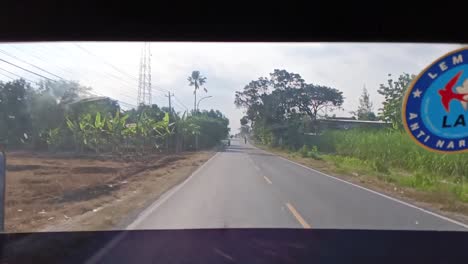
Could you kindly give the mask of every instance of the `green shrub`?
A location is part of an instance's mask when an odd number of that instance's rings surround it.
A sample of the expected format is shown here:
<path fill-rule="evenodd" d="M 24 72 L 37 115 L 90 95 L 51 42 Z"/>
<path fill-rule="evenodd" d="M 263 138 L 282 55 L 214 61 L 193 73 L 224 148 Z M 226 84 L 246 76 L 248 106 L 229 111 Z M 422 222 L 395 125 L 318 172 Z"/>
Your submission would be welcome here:
<path fill-rule="evenodd" d="M 376 171 L 382 173 L 388 174 L 389 173 L 389 169 L 387 164 L 384 161 L 380 160 L 374 160 L 372 164 L 372 168 Z"/>
<path fill-rule="evenodd" d="M 304 158 L 308 156 L 308 147 L 305 145 L 303 145 L 299 151 L 300 155 Z"/>
<path fill-rule="evenodd" d="M 319 154 L 317 146 L 313 146 L 310 151 L 307 152 L 307 157 L 313 158 L 313 159 L 317 160 L 321 160 L 320 154 Z"/>

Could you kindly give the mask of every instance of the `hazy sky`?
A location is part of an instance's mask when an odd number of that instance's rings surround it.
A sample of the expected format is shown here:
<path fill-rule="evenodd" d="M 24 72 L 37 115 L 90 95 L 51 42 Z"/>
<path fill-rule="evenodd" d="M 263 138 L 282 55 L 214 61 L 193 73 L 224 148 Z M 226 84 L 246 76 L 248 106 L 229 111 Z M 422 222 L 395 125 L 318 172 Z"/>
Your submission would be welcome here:
<path fill-rule="evenodd" d="M 307 82 L 333 87 L 343 91 L 345 97 L 344 110 L 335 113 L 340 116 L 350 116 L 349 112 L 357 108 L 359 97 L 364 84 L 369 91 L 376 113 L 381 104 L 382 98 L 377 92 L 380 83 L 385 83 L 390 73 L 396 76 L 404 72 L 417 74 L 427 65 L 443 54 L 462 46 L 439 44 L 361 44 L 343 43 L 339 44 L 325 43 L 302 44 L 282 43 L 278 44 L 262 43 L 201 43 L 191 42 L 181 43 L 168 42 L 164 43 L 151 43 L 152 63 L 153 102 L 161 106 L 167 106 L 169 100 L 164 95 L 164 90 L 171 90 L 180 102 L 174 101 L 174 106 L 177 111 L 183 111 L 185 107 L 193 109 L 193 88 L 188 86 L 187 78 L 193 70 L 199 70 L 207 79 L 206 87 L 209 93 L 200 92 L 200 96 L 210 95 L 214 97 L 200 102 L 200 109 L 217 109 L 223 112 L 230 120 L 232 132 L 236 132 L 239 127 L 239 120 L 243 115 L 243 110 L 236 108 L 233 103 L 235 91 L 241 90 L 248 82 L 262 76 L 266 76 L 275 69 L 281 69 L 300 74 Z M 45 42 L 21 44 L 0 44 L 0 58 L 50 78 L 57 79 L 54 75 L 77 81 L 84 85 L 92 87 L 96 93 L 105 95 L 132 105 L 136 105 L 139 66 L 142 43 L 80 42 Z M 0 80 L 7 81 L 11 78 L 16 78 L 15 74 L 36 82 L 40 77 L 0 61 Z M 45 70 L 55 75 L 41 71 Z"/>

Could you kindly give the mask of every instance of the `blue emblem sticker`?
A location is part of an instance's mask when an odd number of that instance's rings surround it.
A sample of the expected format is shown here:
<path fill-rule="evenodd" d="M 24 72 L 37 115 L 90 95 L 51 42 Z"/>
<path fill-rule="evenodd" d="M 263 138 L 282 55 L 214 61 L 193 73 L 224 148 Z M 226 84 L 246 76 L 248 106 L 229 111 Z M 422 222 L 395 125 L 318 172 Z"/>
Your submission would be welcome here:
<path fill-rule="evenodd" d="M 429 150 L 444 153 L 456 153 L 468 150 L 468 46 L 461 49 L 451 52 L 438 59 L 419 74 L 411 83 L 404 97 L 402 113 L 403 125 L 413 140 L 423 147 Z"/>

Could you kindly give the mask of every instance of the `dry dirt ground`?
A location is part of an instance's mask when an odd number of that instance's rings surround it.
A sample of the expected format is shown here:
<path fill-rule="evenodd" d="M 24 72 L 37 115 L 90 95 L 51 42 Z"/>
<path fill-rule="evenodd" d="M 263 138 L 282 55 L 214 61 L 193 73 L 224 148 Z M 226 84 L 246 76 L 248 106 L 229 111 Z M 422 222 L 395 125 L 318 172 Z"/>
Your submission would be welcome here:
<path fill-rule="evenodd" d="M 60 231 L 105 230 L 117 228 L 122 228 L 126 224 L 142 210 L 166 191 L 184 180 L 195 170 L 213 155 L 214 151 L 202 151 L 197 153 L 189 152 L 175 155 L 161 154 L 142 156 L 115 157 L 111 156 L 78 156 L 71 154 L 44 154 L 21 152 L 7 153 L 7 164 L 5 226 L 6 232 Z"/>

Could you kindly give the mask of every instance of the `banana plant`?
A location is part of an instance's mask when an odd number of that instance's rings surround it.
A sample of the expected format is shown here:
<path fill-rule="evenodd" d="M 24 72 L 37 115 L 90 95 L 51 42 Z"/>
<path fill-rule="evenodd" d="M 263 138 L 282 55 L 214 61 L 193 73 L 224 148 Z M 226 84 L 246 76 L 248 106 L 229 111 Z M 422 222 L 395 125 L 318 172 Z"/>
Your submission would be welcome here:
<path fill-rule="evenodd" d="M 175 117 L 175 122 L 173 123 L 172 130 L 175 137 L 176 142 L 176 152 L 178 152 L 184 149 L 184 145 L 186 141 L 190 141 L 190 138 L 194 138 L 192 137 L 200 134 L 200 130 L 201 130 L 200 126 L 198 124 L 194 123 L 192 119 L 188 118 L 187 113 L 185 111 L 181 117 Z"/>
<path fill-rule="evenodd" d="M 66 123 L 69 130 L 71 131 L 73 139 L 75 143 L 75 148 L 77 152 L 81 152 L 84 141 L 84 136 L 82 128 L 83 128 L 83 124 L 79 121 L 76 121 L 72 120 L 68 117 L 66 117 Z"/>
<path fill-rule="evenodd" d="M 169 114 L 167 113 L 165 113 L 163 120 L 159 121 L 153 121 L 152 124 L 153 131 L 155 131 L 157 136 L 158 137 L 163 138 L 171 134 L 172 132 L 170 128 L 171 126 L 169 123 Z"/>
<path fill-rule="evenodd" d="M 100 117 L 102 116 L 98 111 L 94 119 L 90 113 L 80 116 L 78 123 L 74 122 L 69 119 L 67 120 L 67 124 L 70 129 L 72 133 L 76 134 L 75 140 L 81 143 L 87 147 L 93 149 L 97 153 L 98 153 L 103 144 L 105 136 L 104 132 L 104 128 L 106 121 Z"/>
<path fill-rule="evenodd" d="M 111 141 L 113 151 L 118 151 L 122 140 L 126 138 L 126 136 L 131 136 L 125 134 L 126 126 L 126 120 L 127 120 L 129 116 L 128 115 L 120 116 L 120 111 L 117 110 L 115 115 L 114 116 L 114 117 L 108 119 L 106 123 L 106 128 L 107 136 L 110 137 L 110 143 Z"/>
<path fill-rule="evenodd" d="M 163 120 L 159 121 L 153 121 L 152 124 L 154 144 L 154 148 L 158 149 L 160 148 L 160 144 L 158 144 L 158 140 L 162 143 L 166 142 L 167 144 L 169 136 L 173 133 L 173 129 L 171 129 L 174 125 L 169 123 L 170 119 L 168 113 L 165 113 Z"/>
<path fill-rule="evenodd" d="M 60 146 L 61 142 L 61 138 L 60 131 L 61 133 L 60 127 L 55 128 L 43 130 L 40 134 L 40 136 L 46 143 L 49 150 L 56 151 L 59 146 Z"/>
<path fill-rule="evenodd" d="M 106 118 L 101 118 L 101 116 L 100 112 L 97 112 L 95 118 L 94 123 L 91 123 L 89 127 L 91 128 L 91 132 L 92 146 L 96 152 L 97 153 L 99 153 L 100 149 L 104 144 L 105 134 L 105 130 L 104 130 L 106 123 Z"/>

